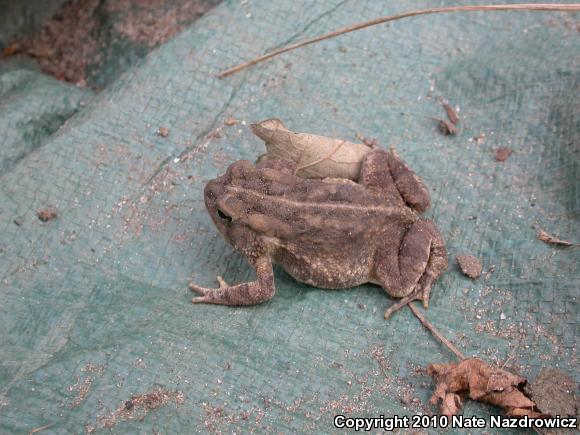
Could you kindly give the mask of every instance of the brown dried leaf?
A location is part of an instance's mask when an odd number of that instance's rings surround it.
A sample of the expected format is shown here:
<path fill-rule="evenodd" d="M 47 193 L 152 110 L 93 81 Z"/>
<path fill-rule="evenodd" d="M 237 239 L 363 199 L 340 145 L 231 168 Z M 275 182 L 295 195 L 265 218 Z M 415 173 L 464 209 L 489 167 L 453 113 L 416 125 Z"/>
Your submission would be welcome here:
<path fill-rule="evenodd" d="M 442 101 L 441 103 L 446 112 L 449 119 L 455 126 L 459 123 L 460 119 L 455 111 L 452 106 Z"/>
<path fill-rule="evenodd" d="M 448 416 L 451 415 L 456 415 L 462 408 L 463 404 L 461 398 L 458 394 L 453 393 L 449 393 L 445 395 L 445 396 L 441 404 L 441 413 Z"/>
<path fill-rule="evenodd" d="M 549 417 L 552 415 L 538 412 L 528 409 L 522 408 L 509 408 L 505 410 L 507 417 L 522 417 L 526 416 L 530 418 L 544 418 Z"/>
<path fill-rule="evenodd" d="M 468 358 L 456 364 L 433 364 L 428 366 L 427 371 L 436 381 L 436 388 L 431 398 L 433 404 L 440 403 L 440 411 L 445 415 L 454 415 L 461 410 L 461 401 L 454 396 L 464 397 L 488 403 L 502 408 L 509 415 L 541 415 L 534 410 L 535 406 L 534 402 L 525 395 L 521 389 L 526 384 L 526 379 L 501 369 L 492 367 L 480 359 L 474 358 Z"/>
<path fill-rule="evenodd" d="M 499 147 L 495 152 L 495 157 L 496 161 L 500 161 L 500 162 L 504 161 L 512 154 L 512 150 L 508 147 Z"/>
<path fill-rule="evenodd" d="M 442 134 L 447 135 L 456 135 L 458 131 L 457 127 L 452 123 L 448 121 L 440 119 L 439 120 L 438 127 Z"/>
<path fill-rule="evenodd" d="M 570 242 L 565 240 L 560 239 L 540 229 L 537 234 L 538 239 L 546 243 L 550 244 L 554 244 L 564 246 L 571 246 L 574 244 Z"/>
<path fill-rule="evenodd" d="M 265 142 L 268 156 L 295 162 L 298 168 L 297 175 L 306 178 L 345 178 L 357 181 L 360 171 L 360 167 L 364 156 L 372 149 L 368 146 L 328 137 L 305 133 L 298 133 L 288 130 L 279 119 L 269 119 L 251 125 L 252 131 Z"/>
<path fill-rule="evenodd" d="M 487 394 L 484 401 L 493 405 L 504 408 L 504 410 L 510 410 L 523 409 L 530 411 L 534 408 L 534 402 L 530 399 L 526 397 L 522 391 L 515 389 L 508 391 L 492 392 Z"/>

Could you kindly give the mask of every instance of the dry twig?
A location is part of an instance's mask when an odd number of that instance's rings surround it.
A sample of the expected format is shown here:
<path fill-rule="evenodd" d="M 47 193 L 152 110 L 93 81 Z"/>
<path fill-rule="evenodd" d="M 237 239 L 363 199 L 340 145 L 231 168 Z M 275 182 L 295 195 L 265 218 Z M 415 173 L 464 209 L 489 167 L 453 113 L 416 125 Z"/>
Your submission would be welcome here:
<path fill-rule="evenodd" d="M 34 434 L 42 431 L 51 427 L 55 425 L 55 423 L 51 423 L 34 429 L 33 428 L 30 432 L 29 430 L 29 435 L 34 435 Z"/>
<path fill-rule="evenodd" d="M 414 306 L 413 303 L 409 303 L 408 306 L 412 313 L 416 316 L 423 326 L 427 329 L 449 349 L 453 353 L 457 356 L 459 360 L 464 360 L 465 356 L 457 349 L 453 343 L 452 343 L 437 330 L 426 318 L 421 311 Z"/>
<path fill-rule="evenodd" d="M 378 18 L 359 23 L 333 31 L 323 35 L 307 39 L 275 50 L 269 53 L 256 58 L 223 71 L 216 76 L 222 78 L 230 75 L 289 51 L 324 40 L 333 38 L 348 33 L 365 28 L 409 17 L 431 14 L 458 12 L 499 11 L 535 11 L 554 12 L 559 11 L 580 12 L 580 4 L 507 4 L 503 5 L 480 5 L 456 6 L 421 9 Z"/>

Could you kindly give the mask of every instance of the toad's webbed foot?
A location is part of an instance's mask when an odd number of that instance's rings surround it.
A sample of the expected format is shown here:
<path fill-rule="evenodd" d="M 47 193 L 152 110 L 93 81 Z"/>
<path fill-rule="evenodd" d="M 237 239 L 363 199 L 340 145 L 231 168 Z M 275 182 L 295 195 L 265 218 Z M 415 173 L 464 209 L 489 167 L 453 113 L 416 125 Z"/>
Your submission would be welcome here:
<path fill-rule="evenodd" d="M 217 276 L 216 279 L 219 285 L 218 289 L 207 288 L 199 286 L 193 283 L 189 283 L 189 288 L 193 291 L 204 296 L 208 295 L 216 291 L 224 289 L 231 286 L 220 276 Z M 200 299 L 204 299 L 199 297 L 192 300 L 193 303 L 202 303 L 204 302 Z"/>
<path fill-rule="evenodd" d="M 434 223 L 428 220 L 419 220 L 412 225 L 405 235 L 399 248 L 389 246 L 379 252 L 376 261 L 376 280 L 386 291 L 390 296 L 403 298 L 385 312 L 385 319 L 410 302 L 417 299 L 422 300 L 424 307 L 427 308 L 432 285 L 448 264 L 446 251 L 443 239 Z"/>
<path fill-rule="evenodd" d="M 415 300 L 422 300 L 424 308 L 428 308 L 428 291 L 426 296 L 424 289 L 418 289 L 409 295 L 401 299 L 394 304 L 385 311 L 384 318 L 386 320 L 390 318 L 395 312 L 403 308 L 410 303 Z"/>
<path fill-rule="evenodd" d="M 257 279 L 251 282 L 230 286 L 221 277 L 217 277 L 220 286 L 216 289 L 207 288 L 196 285 L 192 283 L 189 285 L 190 289 L 201 295 L 192 299 L 192 303 L 196 304 L 201 303 L 205 303 L 236 306 L 252 305 L 267 301 L 273 297 L 275 290 L 273 271 L 271 262 L 269 258 L 258 258 L 253 265 L 256 269 Z"/>

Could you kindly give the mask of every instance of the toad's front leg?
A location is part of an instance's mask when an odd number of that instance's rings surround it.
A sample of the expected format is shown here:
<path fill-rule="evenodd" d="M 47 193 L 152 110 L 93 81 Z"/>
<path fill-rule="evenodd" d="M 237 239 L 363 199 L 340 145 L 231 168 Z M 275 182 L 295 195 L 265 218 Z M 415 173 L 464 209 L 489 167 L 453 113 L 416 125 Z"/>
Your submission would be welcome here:
<path fill-rule="evenodd" d="M 251 282 L 230 286 L 222 279 L 218 278 L 220 286 L 218 289 L 204 288 L 191 283 L 189 288 L 202 295 L 192 299 L 192 303 L 205 303 L 237 306 L 252 305 L 267 301 L 272 298 L 275 292 L 275 288 L 272 264 L 269 257 L 263 256 L 249 261 L 256 271 L 257 279 Z"/>

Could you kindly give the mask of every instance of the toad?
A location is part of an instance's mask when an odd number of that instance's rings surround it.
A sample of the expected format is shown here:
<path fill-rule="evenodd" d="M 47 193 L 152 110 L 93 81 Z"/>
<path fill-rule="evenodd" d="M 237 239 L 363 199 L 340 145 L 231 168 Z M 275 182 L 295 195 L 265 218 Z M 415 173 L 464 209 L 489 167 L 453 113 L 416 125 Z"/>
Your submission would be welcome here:
<path fill-rule="evenodd" d="M 205 204 L 211 218 L 224 239 L 244 256 L 257 273 L 255 281 L 230 286 L 218 276 L 219 288 L 215 289 L 190 284 L 190 288 L 198 294 L 191 302 L 239 306 L 256 304 L 269 300 L 276 293 L 272 263 L 278 264 L 297 281 L 325 289 L 341 289 L 371 283 L 381 286 L 389 296 L 402 299 L 386 311 L 385 318 L 412 300 L 419 299 L 427 309 L 431 286 L 448 264 L 444 241 L 434 222 L 418 217 L 431 205 L 427 188 L 394 150 L 374 149 L 366 155 L 362 163 L 358 182 L 344 179 L 305 179 L 294 175 L 296 168 L 292 162 L 267 158 L 256 164 L 243 160 L 232 163 L 225 174 L 209 182 L 204 189 Z"/>

